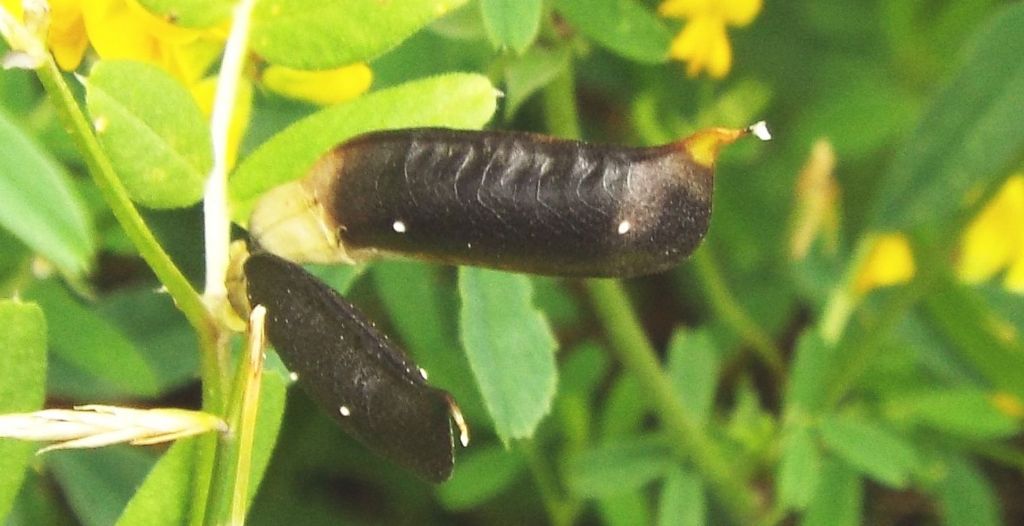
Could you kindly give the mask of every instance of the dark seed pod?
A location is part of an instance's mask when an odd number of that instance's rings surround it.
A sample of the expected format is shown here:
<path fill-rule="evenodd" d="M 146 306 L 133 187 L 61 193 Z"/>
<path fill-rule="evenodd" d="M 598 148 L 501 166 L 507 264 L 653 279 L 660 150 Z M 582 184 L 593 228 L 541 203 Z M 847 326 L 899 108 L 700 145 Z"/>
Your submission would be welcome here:
<path fill-rule="evenodd" d="M 453 440 L 450 419 L 454 418 L 462 431 L 461 439 L 464 445 L 468 440 L 462 418 L 449 393 L 426 384 L 425 373 L 353 306 L 332 289 L 295 264 L 269 253 L 255 253 L 244 264 L 249 303 L 267 308 L 266 325 L 267 336 L 289 369 L 298 375 L 298 381 L 344 430 L 375 452 L 435 483 L 449 479 L 453 466 Z"/>
<path fill-rule="evenodd" d="M 337 146 L 317 163 L 307 178 L 276 188 L 259 202 L 250 221 L 250 231 L 261 247 L 299 262 L 358 262 L 382 255 L 396 255 L 460 265 L 472 265 L 549 275 L 624 277 L 655 273 L 672 267 L 696 248 L 708 229 L 712 201 L 714 160 L 720 147 L 749 132 L 768 132 L 760 122 L 755 129 L 709 129 L 676 143 L 650 148 L 631 148 L 589 144 L 524 133 L 459 131 L 440 129 L 410 129 L 366 134 Z"/>

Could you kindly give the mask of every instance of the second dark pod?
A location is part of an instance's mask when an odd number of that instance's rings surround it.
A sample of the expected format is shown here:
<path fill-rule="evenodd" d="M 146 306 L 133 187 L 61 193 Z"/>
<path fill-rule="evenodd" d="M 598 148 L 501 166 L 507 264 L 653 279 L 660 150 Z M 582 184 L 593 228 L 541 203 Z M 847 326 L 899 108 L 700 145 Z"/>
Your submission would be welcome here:
<path fill-rule="evenodd" d="M 466 445 L 468 437 L 461 415 L 450 394 L 427 384 L 424 372 L 399 348 L 342 296 L 294 263 L 264 252 L 251 254 L 243 265 L 250 305 L 263 305 L 267 310 L 265 325 L 267 336 L 287 367 L 298 376 L 298 382 L 345 431 L 373 451 L 435 483 L 449 479 L 453 467 L 453 437 L 451 423 L 453 417 L 461 432 L 460 440 Z"/>

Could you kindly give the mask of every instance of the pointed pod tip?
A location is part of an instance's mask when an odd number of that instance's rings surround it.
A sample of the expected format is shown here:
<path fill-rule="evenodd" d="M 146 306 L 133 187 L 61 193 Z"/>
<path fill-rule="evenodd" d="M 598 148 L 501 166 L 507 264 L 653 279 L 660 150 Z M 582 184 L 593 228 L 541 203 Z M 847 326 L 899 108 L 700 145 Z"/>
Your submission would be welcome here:
<path fill-rule="evenodd" d="M 718 127 L 701 130 L 682 140 L 682 145 L 691 156 L 695 162 L 705 167 L 712 168 L 722 148 L 749 134 L 754 136 L 763 141 L 771 140 L 772 136 L 765 121 L 760 121 L 745 128 L 726 128 Z"/>

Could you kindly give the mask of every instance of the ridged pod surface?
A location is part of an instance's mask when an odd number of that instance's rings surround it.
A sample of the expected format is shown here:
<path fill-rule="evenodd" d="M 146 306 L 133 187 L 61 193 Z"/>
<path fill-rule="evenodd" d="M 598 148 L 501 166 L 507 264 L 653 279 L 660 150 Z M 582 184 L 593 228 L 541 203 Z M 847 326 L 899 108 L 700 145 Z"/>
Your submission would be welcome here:
<path fill-rule="evenodd" d="M 672 267 L 697 247 L 708 229 L 712 203 L 714 158 L 719 148 L 749 131 L 714 128 L 675 143 L 645 149 L 583 143 L 527 133 L 415 129 L 370 133 L 345 142 L 323 156 L 306 178 L 271 190 L 256 207 L 249 228 L 258 245 L 292 260 L 310 262 L 358 262 L 381 256 L 401 256 L 458 265 L 475 265 L 514 271 L 563 276 L 624 277 L 656 273 Z"/>

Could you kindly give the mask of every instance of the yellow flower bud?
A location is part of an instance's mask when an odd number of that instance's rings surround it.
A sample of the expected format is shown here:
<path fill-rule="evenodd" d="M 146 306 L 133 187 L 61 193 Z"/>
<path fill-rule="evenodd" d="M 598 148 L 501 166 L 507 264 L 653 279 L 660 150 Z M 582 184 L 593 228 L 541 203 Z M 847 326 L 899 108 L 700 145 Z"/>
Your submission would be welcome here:
<path fill-rule="evenodd" d="M 322 105 L 334 104 L 354 98 L 367 90 L 372 82 L 372 70 L 363 62 L 331 70 L 315 71 L 299 70 L 277 65 L 271 65 L 263 72 L 262 81 L 267 88 L 283 96 Z"/>
<path fill-rule="evenodd" d="M 854 283 L 854 289 L 859 294 L 865 294 L 873 289 L 905 283 L 912 279 L 916 271 L 914 259 L 908 240 L 903 234 L 895 233 L 879 235 L 874 241 L 867 256 L 857 272 Z"/>

